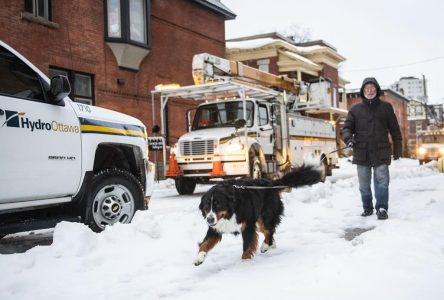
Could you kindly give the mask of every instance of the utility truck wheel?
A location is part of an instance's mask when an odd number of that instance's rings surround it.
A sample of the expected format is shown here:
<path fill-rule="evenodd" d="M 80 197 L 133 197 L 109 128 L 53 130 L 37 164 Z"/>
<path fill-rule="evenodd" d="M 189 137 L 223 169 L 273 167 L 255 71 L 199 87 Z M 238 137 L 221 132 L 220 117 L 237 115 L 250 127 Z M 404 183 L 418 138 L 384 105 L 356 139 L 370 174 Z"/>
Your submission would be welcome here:
<path fill-rule="evenodd" d="M 180 196 L 181 195 L 189 195 L 193 194 L 196 186 L 196 181 L 191 178 L 186 178 L 180 177 L 175 179 L 175 185 L 176 189 Z"/>
<path fill-rule="evenodd" d="M 254 179 L 257 179 L 262 178 L 262 173 L 260 159 L 257 157 L 252 157 L 254 158 L 250 159 L 250 177 Z"/>
<path fill-rule="evenodd" d="M 87 198 L 86 212 L 85 217 L 85 222 L 93 231 L 98 232 L 104 230 L 106 226 L 112 225 L 118 222 L 123 223 L 130 223 L 136 211 L 142 208 L 143 204 L 143 189 L 139 181 L 132 174 L 127 171 L 114 168 L 104 170 L 100 172 L 93 177 Z"/>
<path fill-rule="evenodd" d="M 326 161 L 324 160 L 322 160 L 321 163 L 321 182 L 325 182 L 326 180 L 326 178 L 328 174 L 328 166 Z"/>

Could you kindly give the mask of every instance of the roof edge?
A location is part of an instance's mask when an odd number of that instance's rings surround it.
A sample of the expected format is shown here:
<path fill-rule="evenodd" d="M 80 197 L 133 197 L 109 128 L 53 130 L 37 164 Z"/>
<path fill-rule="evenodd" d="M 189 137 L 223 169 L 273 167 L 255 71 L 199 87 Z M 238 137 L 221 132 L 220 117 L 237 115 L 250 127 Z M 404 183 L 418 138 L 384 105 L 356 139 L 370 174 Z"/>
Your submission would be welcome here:
<path fill-rule="evenodd" d="M 221 5 L 216 5 L 206 0 L 192 0 L 192 1 L 205 7 L 209 9 L 214 12 L 215 12 L 224 16 L 226 20 L 232 20 L 236 18 L 236 14 L 230 10 L 224 5 L 221 2 Z"/>

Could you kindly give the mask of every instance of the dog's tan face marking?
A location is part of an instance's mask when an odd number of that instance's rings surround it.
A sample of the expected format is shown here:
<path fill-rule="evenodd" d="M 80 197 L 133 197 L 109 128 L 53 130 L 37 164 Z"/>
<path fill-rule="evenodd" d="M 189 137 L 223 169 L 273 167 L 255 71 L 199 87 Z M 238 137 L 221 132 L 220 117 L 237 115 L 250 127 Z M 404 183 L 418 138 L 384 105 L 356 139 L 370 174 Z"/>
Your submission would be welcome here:
<path fill-rule="evenodd" d="M 221 211 L 216 213 L 217 218 L 218 222 L 219 220 L 225 218 L 226 214 L 227 216 L 227 211 L 223 210 L 225 211 Z"/>

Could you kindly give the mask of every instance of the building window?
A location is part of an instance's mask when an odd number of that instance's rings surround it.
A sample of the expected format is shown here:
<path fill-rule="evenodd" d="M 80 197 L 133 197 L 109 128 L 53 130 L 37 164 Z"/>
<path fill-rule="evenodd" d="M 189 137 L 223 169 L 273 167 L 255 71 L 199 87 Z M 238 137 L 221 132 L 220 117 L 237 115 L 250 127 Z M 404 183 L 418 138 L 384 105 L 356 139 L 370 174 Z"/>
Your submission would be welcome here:
<path fill-rule="evenodd" d="M 150 12 L 149 0 L 105 0 L 106 8 L 106 34 L 105 39 L 110 42 L 125 43 L 134 44 L 146 48 L 150 48 L 150 24 L 149 20 Z"/>
<path fill-rule="evenodd" d="M 416 132 L 423 130 L 422 129 L 422 121 L 417 121 L 416 124 Z"/>
<path fill-rule="evenodd" d="M 62 75 L 67 76 L 71 85 L 71 92 L 70 97 L 73 101 L 81 103 L 90 105 L 94 105 L 94 95 L 93 88 L 94 84 L 93 79 L 93 75 L 74 71 L 50 67 L 49 72 L 49 77 L 51 78 L 57 75 Z"/>
<path fill-rule="evenodd" d="M 51 21 L 52 17 L 51 12 L 51 0 L 25 0 L 25 11 L 30 13 L 36 17 L 40 17 L 45 19 Z"/>
<path fill-rule="evenodd" d="M 422 113 L 422 107 L 420 106 L 416 106 L 416 115 L 422 115 L 423 111 Z"/>
<path fill-rule="evenodd" d="M 270 60 L 268 59 L 262 59 L 264 60 L 259 60 L 257 61 L 258 69 L 265 72 L 269 72 L 269 68 Z"/>

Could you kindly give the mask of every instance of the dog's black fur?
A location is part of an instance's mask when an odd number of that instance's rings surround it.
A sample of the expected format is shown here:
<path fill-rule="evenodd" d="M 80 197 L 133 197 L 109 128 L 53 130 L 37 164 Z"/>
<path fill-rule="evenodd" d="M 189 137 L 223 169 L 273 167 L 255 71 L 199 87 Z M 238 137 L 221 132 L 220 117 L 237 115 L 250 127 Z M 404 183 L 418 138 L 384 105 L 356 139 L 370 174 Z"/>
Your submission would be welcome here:
<path fill-rule="evenodd" d="M 275 248 L 274 234 L 284 212 L 284 208 L 280 195 L 286 186 L 293 188 L 314 184 L 321 180 L 321 173 L 318 167 L 303 165 L 277 180 L 261 179 L 245 179 L 225 181 L 214 186 L 202 196 L 199 208 L 209 227 L 203 242 L 199 246 L 199 253 L 194 265 L 200 265 L 204 260 L 206 255 L 221 239 L 223 233 L 242 234 L 243 242 L 243 252 L 242 259 L 251 259 L 256 251 L 258 235 L 256 231 L 262 232 L 265 238 L 260 251 L 265 252 L 270 248 Z M 248 187 L 269 187 L 269 189 L 248 189 Z"/>

